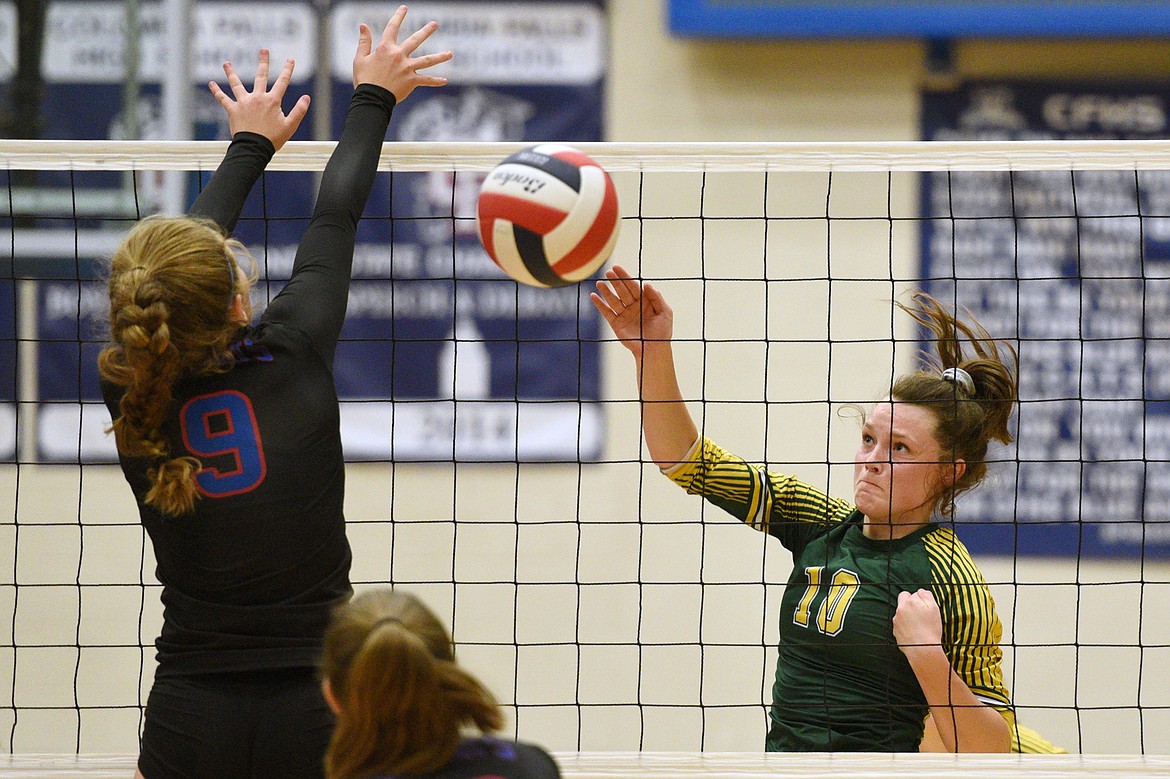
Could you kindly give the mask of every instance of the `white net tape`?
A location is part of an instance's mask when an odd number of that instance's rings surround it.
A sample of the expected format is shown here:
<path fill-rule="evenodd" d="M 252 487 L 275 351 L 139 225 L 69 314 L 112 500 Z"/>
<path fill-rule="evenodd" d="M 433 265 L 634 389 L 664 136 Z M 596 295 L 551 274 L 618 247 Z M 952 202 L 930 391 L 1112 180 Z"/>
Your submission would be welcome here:
<path fill-rule="evenodd" d="M 565 779 L 685 779 L 689 777 L 708 779 L 910 779 L 945 776 L 951 779 L 1135 779 L 1170 776 L 1170 756 L 1051 755 L 930 755 L 695 753 L 581 753 L 559 752 L 554 754 Z M 0 757 L 0 779 L 63 779 L 67 777 L 126 779 L 135 769 L 135 758 L 128 755 L 20 755 Z"/>
<path fill-rule="evenodd" d="M 580 143 L 574 145 L 612 172 L 625 171 L 681 172 L 692 171 L 957 171 L 1165 169 L 1170 167 L 1170 141 L 1147 141 L 961 142 L 685 143 Z M 0 165 L 9 169 L 65 170 L 213 170 L 221 159 L 228 143 L 193 141 L 105 141 L 101 142 L 0 140 Z M 489 170 L 500 160 L 528 144 L 512 143 L 396 143 L 385 143 L 380 171 Z M 322 170 L 336 143 L 303 141 L 287 143 L 268 166 L 269 170 Z"/>

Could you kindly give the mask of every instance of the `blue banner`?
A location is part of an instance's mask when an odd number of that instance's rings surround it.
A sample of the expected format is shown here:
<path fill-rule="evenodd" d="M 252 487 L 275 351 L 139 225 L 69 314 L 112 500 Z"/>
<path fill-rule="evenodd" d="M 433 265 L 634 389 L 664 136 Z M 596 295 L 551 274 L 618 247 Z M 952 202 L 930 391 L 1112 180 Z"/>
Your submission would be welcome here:
<path fill-rule="evenodd" d="M 485 254 L 475 234 L 474 207 L 482 175 L 437 173 L 379 174 L 359 233 L 349 311 L 335 365 L 345 445 L 349 459 L 446 460 L 590 460 L 601 454 L 599 320 L 588 298 L 588 284 L 550 290 L 522 287 L 504 276 Z M 389 141 L 601 141 L 602 92 L 607 42 L 601 2 L 584 2 L 427 2 L 411 3 L 407 26 L 439 20 L 435 44 L 458 52 L 444 72 L 452 84 L 442 89 L 418 89 L 394 112 Z M 115 213 L 39 223 L 38 237 L 58 233 L 57 247 L 38 258 L 54 268 L 38 289 L 39 455 L 49 461 L 108 460 L 116 456 L 99 403 L 95 357 L 106 337 L 100 263 L 132 220 L 161 208 L 164 188 L 159 174 L 138 172 L 131 180 L 119 173 L 45 175 L 45 186 L 109 204 Z M 329 69 L 334 103 L 314 102 L 311 112 L 328 111 L 337 138 L 352 89 L 351 66 L 359 21 L 379 31 L 394 8 L 383 3 L 338 3 L 330 12 L 330 61 L 317 61 L 315 13 L 309 3 L 266 3 L 264 30 L 255 29 L 256 3 L 206 2 L 196 7 L 193 76 L 201 84 L 224 79 L 218 65 L 230 58 L 245 77 L 260 45 L 270 46 L 274 63 L 294 55 L 298 64 L 285 104 L 310 91 L 318 68 Z M 47 30 L 45 138 L 99 139 L 123 137 L 120 2 L 75 3 L 69 15 L 51 5 Z M 315 196 L 315 177 L 308 173 L 265 173 L 246 205 L 235 236 L 244 242 L 262 273 L 254 301 L 260 310 L 286 281 Z M 166 22 L 157 3 L 143 7 L 143 72 L 156 78 Z M 201 139 L 227 139 L 226 118 L 200 84 L 195 129 Z M 146 83 L 136 112 L 143 138 L 161 137 L 159 84 Z M 189 176 L 191 200 L 211 173 Z M 244 30 L 261 41 L 237 40 L 228 31 Z M 308 140 L 311 116 L 293 139 Z M 111 34 L 75 36 L 79 27 Z"/>
<path fill-rule="evenodd" d="M 1008 36 L 1015 37 L 1071 37 L 1152 36 L 1170 34 L 1170 3 L 1145 0 L 872 0 L 861 2 L 854 0 L 669 0 L 670 28 L 679 35 L 735 37 L 913 37 L 940 38 Z"/>
<path fill-rule="evenodd" d="M 1170 171 L 1124 171 L 928 173 L 923 182 L 922 276 L 933 295 L 969 309 L 993 334 L 1019 344 L 1020 399 L 1016 445 L 993 449 L 990 483 L 960 499 L 956 518 L 970 525 L 963 537 L 975 552 L 1110 556 L 1170 557 Z M 924 137 L 931 140 L 1114 139 L 1164 139 L 1170 126 L 1170 91 L 1166 87 L 998 82 L 970 84 L 951 92 L 924 95 Z"/>

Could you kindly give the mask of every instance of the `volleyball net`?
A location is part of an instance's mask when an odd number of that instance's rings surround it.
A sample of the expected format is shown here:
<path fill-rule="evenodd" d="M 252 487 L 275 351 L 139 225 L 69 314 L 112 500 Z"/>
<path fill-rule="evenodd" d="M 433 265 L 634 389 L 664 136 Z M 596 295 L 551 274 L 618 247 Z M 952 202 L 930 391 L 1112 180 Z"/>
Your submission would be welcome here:
<path fill-rule="evenodd" d="M 890 302 L 917 288 L 970 310 L 991 332 L 1019 348 L 1021 391 L 1015 444 L 992 451 L 991 479 L 957 504 L 956 526 L 991 585 L 1005 629 L 1006 678 L 1020 721 L 1073 753 L 1170 754 L 1170 225 L 1170 142 L 762 144 L 579 144 L 614 176 L 621 205 L 621 236 L 613 259 L 661 289 L 675 310 L 675 347 L 683 391 L 703 431 L 732 452 L 849 498 L 857 425 L 837 415 L 842 406 L 875 400 L 916 357 L 922 334 Z M 766 729 L 781 595 L 792 557 L 776 543 L 669 483 L 644 453 L 633 364 L 588 303 L 589 284 L 548 290 L 517 286 L 492 266 L 474 236 L 477 182 L 517 144 L 389 144 L 359 236 L 349 314 L 336 367 L 348 464 L 346 509 L 356 588 L 392 584 L 419 593 L 453 630 L 460 660 L 499 696 L 517 736 L 569 753 L 759 752 Z M 224 143 L 82 143 L 0 142 L 0 510 L 0 737 L 5 752 L 66 754 L 135 753 L 162 614 L 151 551 L 119 469 L 97 388 L 95 358 L 105 339 L 103 261 L 136 219 L 157 210 L 169 179 L 192 195 L 222 158 Z M 333 144 L 289 143 L 255 189 L 237 231 L 259 268 L 258 309 L 282 286 L 309 215 L 315 180 Z"/>

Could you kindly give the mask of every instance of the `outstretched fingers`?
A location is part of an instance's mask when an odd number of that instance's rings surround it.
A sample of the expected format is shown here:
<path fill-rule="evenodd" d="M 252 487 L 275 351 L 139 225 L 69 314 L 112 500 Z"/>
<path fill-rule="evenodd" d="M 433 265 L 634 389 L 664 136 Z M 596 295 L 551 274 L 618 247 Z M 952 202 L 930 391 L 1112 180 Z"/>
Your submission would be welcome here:
<path fill-rule="evenodd" d="M 606 301 L 596 292 L 590 293 L 590 300 L 594 306 L 602 316 L 612 327 L 617 317 L 617 315 Z M 602 289 L 603 282 L 598 281 L 598 290 Z"/>
<path fill-rule="evenodd" d="M 209 89 L 215 99 L 226 109 L 228 108 L 232 101 L 217 83 L 213 81 L 208 82 Z"/>
<path fill-rule="evenodd" d="M 450 61 L 453 57 L 453 52 L 447 51 L 427 55 L 417 58 L 412 61 L 415 65 L 415 74 L 419 81 L 419 85 L 424 86 L 441 86 L 447 83 L 446 77 L 431 76 L 417 72 L 422 69 L 432 67 Z"/>
<path fill-rule="evenodd" d="M 270 51 L 263 47 L 259 52 L 256 74 L 251 91 L 243 83 L 231 62 L 224 62 L 223 67 L 231 92 L 231 96 L 212 81 L 208 86 L 213 96 L 226 111 L 230 131 L 233 137 L 240 132 L 253 132 L 267 137 L 278 151 L 290 139 L 307 113 L 311 101 L 308 95 L 301 96 L 286 115 L 282 107 L 283 99 L 291 82 L 295 67 L 294 59 L 288 58 L 284 63 L 278 76 L 269 89 L 270 63 Z"/>
<path fill-rule="evenodd" d="M 259 52 L 259 59 L 256 74 L 254 81 L 253 92 L 262 94 L 267 91 L 268 83 L 270 51 L 265 48 L 261 48 Z"/>
<path fill-rule="evenodd" d="M 365 23 L 359 23 L 359 36 L 356 57 L 368 57 L 372 50 L 372 31 Z"/>
<path fill-rule="evenodd" d="M 655 314 L 662 314 L 667 308 L 664 297 L 658 290 L 648 283 L 644 283 L 641 288 L 642 298 L 642 303 L 645 308 Z"/>
<path fill-rule="evenodd" d="M 615 265 L 606 272 L 606 276 L 617 295 L 625 306 L 632 305 L 641 297 L 642 289 L 636 280 L 621 265 Z"/>
<path fill-rule="evenodd" d="M 448 82 L 445 78 L 420 74 L 418 71 L 450 61 L 453 57 L 453 52 L 449 50 L 425 55 L 416 58 L 411 56 L 438 28 L 438 22 L 430 21 L 400 44 L 401 51 L 409 58 L 409 65 L 418 79 L 418 86 L 440 86 Z"/>
<path fill-rule="evenodd" d="M 295 67 L 295 60 L 291 57 L 286 60 L 282 69 L 272 87 L 272 94 L 278 97 L 282 97 L 290 84 Z"/>
<path fill-rule="evenodd" d="M 402 22 L 407 12 L 407 5 L 400 5 L 388 21 L 383 31 L 381 38 L 382 43 L 396 44 Z"/>
<path fill-rule="evenodd" d="M 591 299 L 597 298 L 597 302 L 603 303 L 609 311 L 615 314 L 620 313 L 627 307 L 610 283 L 599 279 L 596 283 L 597 292 L 591 294 Z"/>
<path fill-rule="evenodd" d="M 301 96 L 288 113 L 286 121 L 292 129 L 289 136 L 294 132 L 306 115 L 310 106 L 311 98 L 306 94 Z"/>
<path fill-rule="evenodd" d="M 432 20 L 425 25 L 402 42 L 401 48 L 405 54 L 409 56 L 421 46 L 438 28 L 438 23 Z"/>
<path fill-rule="evenodd" d="M 408 9 L 404 5 L 399 7 L 387 23 L 379 41 L 370 41 L 368 29 L 364 24 L 359 29 L 359 42 L 354 61 L 354 88 L 363 83 L 370 83 L 389 90 L 399 103 L 409 96 L 415 88 L 444 86 L 449 80 L 445 77 L 425 74 L 421 71 L 449 61 L 453 58 L 452 52 L 446 51 L 417 57 L 411 56 L 439 27 L 433 20 L 400 43 L 397 40 Z"/>
<path fill-rule="evenodd" d="M 246 96 L 248 93 L 233 65 L 230 61 L 223 62 L 223 69 L 227 78 L 229 87 L 237 100 L 241 99 L 242 96 Z"/>

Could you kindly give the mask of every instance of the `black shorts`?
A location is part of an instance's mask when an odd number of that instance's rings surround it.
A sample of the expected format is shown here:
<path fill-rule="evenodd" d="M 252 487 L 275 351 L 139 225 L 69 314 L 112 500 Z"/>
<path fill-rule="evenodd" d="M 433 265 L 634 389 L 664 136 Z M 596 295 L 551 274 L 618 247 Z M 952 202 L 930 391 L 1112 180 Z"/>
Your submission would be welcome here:
<path fill-rule="evenodd" d="M 138 767 L 145 779 L 278 779 L 324 779 L 324 756 L 333 731 L 334 719 L 323 697 L 314 668 L 289 669 L 233 673 L 157 677 L 148 698 Z"/>

